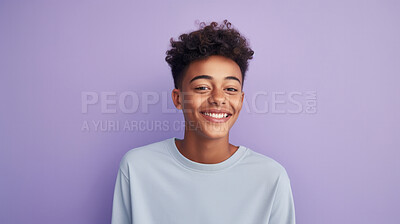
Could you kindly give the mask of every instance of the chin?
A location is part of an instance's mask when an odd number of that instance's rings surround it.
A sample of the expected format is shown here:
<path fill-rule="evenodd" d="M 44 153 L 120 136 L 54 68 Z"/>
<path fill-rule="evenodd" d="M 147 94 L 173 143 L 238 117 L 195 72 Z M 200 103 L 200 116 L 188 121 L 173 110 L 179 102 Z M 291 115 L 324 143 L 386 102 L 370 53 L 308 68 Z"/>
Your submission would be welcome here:
<path fill-rule="evenodd" d="M 203 136 L 212 139 L 218 139 L 223 138 L 229 136 L 229 130 L 231 129 L 227 128 L 226 130 L 216 130 L 216 129 L 222 129 L 218 127 L 216 127 L 216 128 L 214 131 L 213 128 L 209 129 L 204 132 L 201 133 Z"/>
<path fill-rule="evenodd" d="M 221 133 L 221 135 L 213 134 L 202 134 L 203 136 L 204 137 L 211 140 L 213 139 L 214 140 L 221 139 L 227 137 L 227 136 L 226 134 L 222 135 Z"/>

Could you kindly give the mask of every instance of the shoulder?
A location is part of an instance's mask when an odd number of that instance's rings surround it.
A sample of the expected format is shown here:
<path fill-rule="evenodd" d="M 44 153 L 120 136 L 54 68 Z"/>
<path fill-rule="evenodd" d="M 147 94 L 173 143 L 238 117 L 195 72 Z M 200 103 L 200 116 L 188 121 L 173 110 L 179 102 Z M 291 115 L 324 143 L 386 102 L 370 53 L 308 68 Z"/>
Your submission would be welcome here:
<path fill-rule="evenodd" d="M 247 154 L 246 159 L 244 162 L 245 166 L 246 165 L 255 172 L 260 174 L 261 175 L 265 175 L 269 178 L 276 179 L 274 180 L 285 178 L 283 179 L 287 179 L 289 178 L 286 170 L 284 166 L 280 163 L 274 159 L 268 156 L 255 151 L 249 148 L 247 148 Z"/>
<path fill-rule="evenodd" d="M 168 151 L 166 150 L 168 146 L 168 141 L 171 139 L 167 139 L 141 146 L 131 149 L 125 153 L 120 162 L 119 168 L 127 175 L 129 175 L 129 171 L 134 167 L 138 167 L 146 164 L 156 162 L 165 158 L 168 157 Z"/>

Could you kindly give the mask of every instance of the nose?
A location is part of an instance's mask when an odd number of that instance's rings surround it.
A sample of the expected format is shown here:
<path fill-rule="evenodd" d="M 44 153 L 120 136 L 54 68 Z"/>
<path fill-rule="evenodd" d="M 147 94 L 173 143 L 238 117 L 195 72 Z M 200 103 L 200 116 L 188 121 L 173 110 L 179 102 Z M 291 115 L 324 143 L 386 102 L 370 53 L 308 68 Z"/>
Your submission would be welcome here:
<path fill-rule="evenodd" d="M 223 90 L 215 89 L 214 89 L 209 97 L 208 101 L 210 102 L 208 103 L 220 105 L 221 104 L 225 104 L 226 102 L 226 98 L 225 94 Z"/>

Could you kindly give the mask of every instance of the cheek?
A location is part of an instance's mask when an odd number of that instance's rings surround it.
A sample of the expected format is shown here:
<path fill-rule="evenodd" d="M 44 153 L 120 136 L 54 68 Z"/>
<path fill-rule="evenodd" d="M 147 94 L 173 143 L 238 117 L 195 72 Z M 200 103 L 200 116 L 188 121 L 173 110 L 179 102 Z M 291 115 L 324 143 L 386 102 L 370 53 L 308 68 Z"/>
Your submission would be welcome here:
<path fill-rule="evenodd" d="M 202 105 L 207 98 L 203 96 L 195 96 L 197 97 L 192 97 L 190 100 L 190 104 L 194 106 L 194 107 L 198 107 Z"/>
<path fill-rule="evenodd" d="M 242 106 L 242 102 L 241 97 L 233 97 L 235 98 L 231 98 L 230 102 L 232 106 L 238 110 L 240 110 Z"/>
<path fill-rule="evenodd" d="M 203 100 L 199 97 L 186 97 L 186 98 L 183 103 L 184 107 L 184 108 L 188 109 L 190 108 L 196 110 L 196 108 L 200 107 L 201 103 L 202 105 Z"/>

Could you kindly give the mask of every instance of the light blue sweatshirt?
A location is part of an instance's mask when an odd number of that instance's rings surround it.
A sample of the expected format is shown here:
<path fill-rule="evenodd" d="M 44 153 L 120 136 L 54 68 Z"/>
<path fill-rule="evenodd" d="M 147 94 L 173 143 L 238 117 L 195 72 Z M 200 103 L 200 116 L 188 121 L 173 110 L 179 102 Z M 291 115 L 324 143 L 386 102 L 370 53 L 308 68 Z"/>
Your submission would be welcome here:
<path fill-rule="evenodd" d="M 175 144 L 175 137 L 144 146 L 132 149 L 123 156 L 117 176 L 114 193 L 112 213 L 112 224 L 295 224 L 295 210 L 290 181 L 285 168 L 273 159 L 242 146 L 230 157 L 225 161 L 214 164 L 207 164 L 195 162 L 187 158 L 180 153 Z"/>

